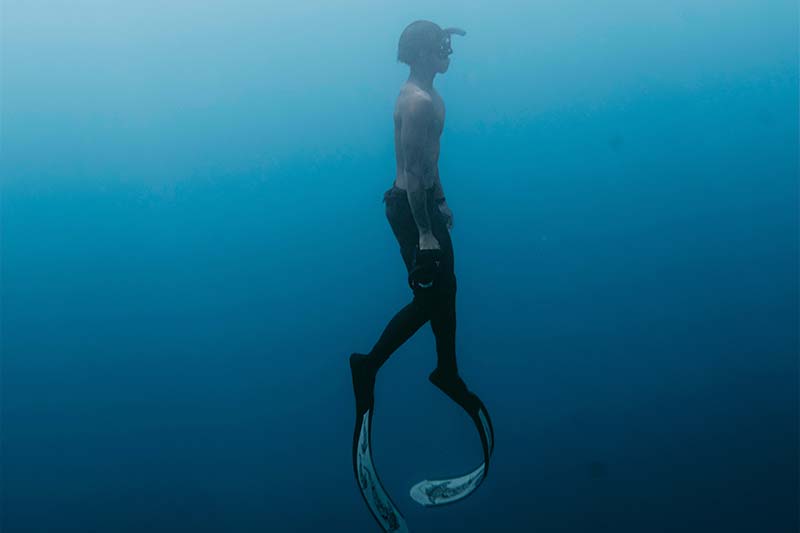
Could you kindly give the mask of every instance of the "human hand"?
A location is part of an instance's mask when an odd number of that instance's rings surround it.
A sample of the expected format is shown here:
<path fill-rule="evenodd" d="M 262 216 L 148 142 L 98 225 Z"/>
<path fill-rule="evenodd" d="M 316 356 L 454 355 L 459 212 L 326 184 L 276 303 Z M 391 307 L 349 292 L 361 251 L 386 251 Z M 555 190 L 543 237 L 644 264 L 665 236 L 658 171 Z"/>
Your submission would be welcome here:
<path fill-rule="evenodd" d="M 446 202 L 447 201 L 442 201 L 438 206 L 440 212 L 445 216 L 446 220 L 446 225 L 448 230 L 452 230 L 453 226 L 453 214 Z"/>
<path fill-rule="evenodd" d="M 416 291 L 420 289 L 429 289 L 433 287 L 439 276 L 439 270 L 442 253 L 440 249 L 424 249 L 416 248 L 411 269 L 409 273 L 408 280 L 409 285 L 412 290 Z"/>
<path fill-rule="evenodd" d="M 420 234 L 419 241 L 419 250 L 436 250 L 440 249 L 440 245 L 438 241 L 432 232 L 429 232 Z"/>

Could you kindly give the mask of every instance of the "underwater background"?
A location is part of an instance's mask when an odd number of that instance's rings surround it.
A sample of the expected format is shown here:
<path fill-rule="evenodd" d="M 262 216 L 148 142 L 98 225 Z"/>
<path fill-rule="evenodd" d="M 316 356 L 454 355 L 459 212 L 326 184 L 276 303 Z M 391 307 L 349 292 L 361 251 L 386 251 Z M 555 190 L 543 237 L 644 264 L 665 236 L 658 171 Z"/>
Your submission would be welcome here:
<path fill-rule="evenodd" d="M 392 357 L 378 375 L 373 448 L 378 471 L 414 532 L 796 532 L 798 520 L 798 4 L 791 0 L 436 1 L 196 1 L 2 0 L 2 250 L 2 533 L 55 532 L 379 531 L 357 489 L 350 460 L 354 407 L 347 357 L 370 349 L 388 320 L 411 299 L 404 267 L 380 200 L 394 178 L 392 107 L 408 68 L 396 62 L 396 40 L 407 23 L 422 18 L 468 30 L 466 37 L 454 37 L 451 70 L 435 82 L 449 108 L 439 169 L 455 220 L 453 233 L 458 283 L 458 354 L 461 374 L 492 412 L 497 442 L 490 476 L 475 494 L 455 505 L 425 510 L 410 499 L 407 489 L 422 478 L 463 472 L 481 461 L 480 445 L 469 417 L 426 381 L 436 362 L 432 334 L 427 325 Z"/>

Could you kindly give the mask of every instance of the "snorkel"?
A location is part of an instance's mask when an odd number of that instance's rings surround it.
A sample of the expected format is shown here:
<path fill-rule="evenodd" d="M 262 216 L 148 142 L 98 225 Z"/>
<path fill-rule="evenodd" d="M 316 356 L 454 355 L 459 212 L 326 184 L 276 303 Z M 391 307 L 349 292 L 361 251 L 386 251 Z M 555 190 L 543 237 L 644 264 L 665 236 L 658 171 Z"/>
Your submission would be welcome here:
<path fill-rule="evenodd" d="M 453 35 L 466 36 L 466 31 L 460 28 L 453 27 L 449 27 L 442 30 L 443 34 L 442 40 L 440 46 L 439 54 L 443 59 L 446 58 L 453 53 L 451 45 L 451 36 Z"/>

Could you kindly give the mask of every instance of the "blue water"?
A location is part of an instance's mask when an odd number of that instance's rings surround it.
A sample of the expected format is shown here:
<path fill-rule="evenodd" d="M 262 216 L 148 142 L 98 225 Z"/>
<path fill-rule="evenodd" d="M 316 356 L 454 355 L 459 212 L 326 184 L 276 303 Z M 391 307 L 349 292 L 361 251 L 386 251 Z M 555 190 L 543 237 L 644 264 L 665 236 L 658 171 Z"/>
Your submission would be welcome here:
<path fill-rule="evenodd" d="M 353 480 L 350 455 L 354 410 L 347 356 L 369 350 L 391 316 L 410 299 L 404 268 L 380 201 L 393 178 L 392 105 L 407 70 L 395 61 L 397 36 L 406 24 L 421 17 L 467 29 L 467 37 L 455 37 L 452 69 L 436 83 L 448 106 L 440 169 L 455 221 L 459 366 L 492 412 L 497 439 L 492 472 L 478 492 L 459 504 L 436 510 L 419 508 L 406 493 L 419 478 L 460 473 L 481 460 L 472 422 L 425 379 L 435 363 L 432 334 L 427 326 L 392 357 L 378 376 L 373 444 L 380 475 L 415 532 L 796 532 L 798 527 L 798 9 L 794 0 L 625 0 L 378 2 L 139 1 L 135 2 L 2 0 L 2 250 L 2 532 L 138 532 L 377 531 Z"/>

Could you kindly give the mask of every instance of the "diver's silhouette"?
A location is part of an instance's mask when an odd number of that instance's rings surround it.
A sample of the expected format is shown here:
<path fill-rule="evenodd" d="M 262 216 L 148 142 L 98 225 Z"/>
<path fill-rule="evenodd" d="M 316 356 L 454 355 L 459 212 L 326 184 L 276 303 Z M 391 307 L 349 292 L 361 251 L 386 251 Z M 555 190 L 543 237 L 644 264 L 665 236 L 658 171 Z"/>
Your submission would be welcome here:
<path fill-rule="evenodd" d="M 408 283 L 413 292 L 413 299 L 392 318 L 369 354 L 355 353 L 349 356 L 356 402 L 356 424 L 353 440 L 353 462 L 355 475 L 365 501 L 384 531 L 407 531 L 406 522 L 380 483 L 371 458 L 371 426 L 374 409 L 374 387 L 377 371 L 394 352 L 429 320 L 436 340 L 437 365 L 428 379 L 463 408 L 477 425 L 484 451 L 484 463 L 469 474 L 451 479 L 420 482 L 411 489 L 411 497 L 423 505 L 432 506 L 455 502 L 473 492 L 486 476 L 494 441 L 493 431 L 487 410 L 479 398 L 468 389 L 458 373 L 455 348 L 456 326 L 454 256 L 449 231 L 453 225 L 453 215 L 446 202 L 438 171 L 439 143 L 445 119 L 444 101 L 432 86 L 435 74 L 447 72 L 451 50 L 450 34 L 466 35 L 464 31 L 455 28 L 443 29 L 430 21 L 415 21 L 402 32 L 398 48 L 398 60 L 410 65 L 410 74 L 397 99 L 394 115 L 397 171 L 393 186 L 384 193 L 385 213 L 399 246 L 408 274 Z"/>

